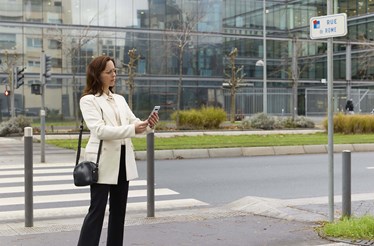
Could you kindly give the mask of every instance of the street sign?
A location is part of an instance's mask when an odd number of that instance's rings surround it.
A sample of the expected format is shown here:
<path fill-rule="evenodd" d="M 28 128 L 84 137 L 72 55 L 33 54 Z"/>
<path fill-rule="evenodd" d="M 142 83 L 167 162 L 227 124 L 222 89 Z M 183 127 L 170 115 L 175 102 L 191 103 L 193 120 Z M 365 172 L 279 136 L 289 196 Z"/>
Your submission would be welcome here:
<path fill-rule="evenodd" d="M 310 20 L 310 38 L 313 39 L 320 39 L 336 37 L 345 36 L 347 33 L 347 15 L 344 13 L 338 13 L 340 14 L 329 15 L 316 17 L 312 17 Z"/>

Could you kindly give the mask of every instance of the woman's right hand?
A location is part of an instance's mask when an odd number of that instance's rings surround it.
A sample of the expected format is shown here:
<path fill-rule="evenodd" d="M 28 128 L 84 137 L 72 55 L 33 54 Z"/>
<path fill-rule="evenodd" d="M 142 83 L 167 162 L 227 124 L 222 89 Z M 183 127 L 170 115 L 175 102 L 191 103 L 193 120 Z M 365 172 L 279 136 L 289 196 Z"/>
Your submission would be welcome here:
<path fill-rule="evenodd" d="M 136 122 L 135 125 L 135 133 L 138 134 L 143 133 L 146 129 L 148 125 L 148 121 L 139 121 L 141 122 Z"/>

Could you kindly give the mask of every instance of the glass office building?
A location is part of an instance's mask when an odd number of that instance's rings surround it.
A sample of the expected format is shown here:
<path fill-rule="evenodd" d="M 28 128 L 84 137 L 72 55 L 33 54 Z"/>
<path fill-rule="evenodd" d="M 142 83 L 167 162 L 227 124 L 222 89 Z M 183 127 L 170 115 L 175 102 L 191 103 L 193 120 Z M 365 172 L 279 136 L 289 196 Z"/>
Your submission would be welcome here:
<path fill-rule="evenodd" d="M 155 104 L 162 106 L 161 117 L 166 120 L 176 108 L 178 87 L 181 80 L 181 109 L 197 108 L 206 105 L 224 107 L 229 114 L 229 92 L 223 85 L 229 78 L 228 55 L 235 47 L 239 50 L 235 65 L 243 68 L 240 75 L 243 79 L 236 98 L 237 112 L 246 115 L 262 112 L 264 90 L 263 67 L 255 65 L 264 58 L 264 38 L 266 38 L 267 112 L 274 115 L 291 114 L 293 110 L 306 115 L 325 115 L 327 107 L 327 87 L 323 82 L 327 75 L 326 54 L 326 40 L 310 40 L 309 35 L 309 18 L 326 14 L 326 1 L 316 0 L 276 1 L 266 0 L 0 0 L 0 88 L 13 90 L 15 112 L 25 112 L 29 115 L 37 115 L 41 107 L 41 95 L 32 94 L 32 85 L 41 83 L 40 73 L 42 52 L 52 57 L 52 80 L 45 83 L 44 92 L 45 107 L 69 120 L 78 114 L 78 104 L 85 82 L 85 67 L 94 57 L 103 54 L 114 57 L 119 69 L 115 91 L 128 98 L 128 50 L 135 48 L 138 56 L 136 61 L 135 90 L 133 94 L 133 111 L 144 118 Z M 344 37 L 334 38 L 334 94 L 336 110 L 340 110 L 348 97 L 352 97 L 361 112 L 370 112 L 374 107 L 374 94 L 370 91 L 374 81 L 374 0 L 344 0 L 335 2 L 334 7 L 337 13 L 346 13 L 348 17 L 348 34 Z M 13 89 L 12 80 L 12 69 L 17 66 L 26 67 L 24 85 Z M 0 93 L 0 108 L 3 113 L 10 109 L 9 96 Z M 293 94 L 297 95 L 297 106 L 292 99 Z M 266 22 L 265 29 L 263 23 L 264 12 Z"/>

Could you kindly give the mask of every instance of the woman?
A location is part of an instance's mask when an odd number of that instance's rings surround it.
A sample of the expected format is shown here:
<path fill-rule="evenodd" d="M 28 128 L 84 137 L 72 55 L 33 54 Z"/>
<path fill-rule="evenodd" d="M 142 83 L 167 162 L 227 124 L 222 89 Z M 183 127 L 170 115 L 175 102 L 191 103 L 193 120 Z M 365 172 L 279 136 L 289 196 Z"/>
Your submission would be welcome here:
<path fill-rule="evenodd" d="M 124 224 L 129 185 L 129 181 L 138 177 L 133 148 L 130 138 L 142 133 L 152 131 L 152 129 L 158 121 L 158 117 L 157 113 L 153 113 L 147 120 L 142 121 L 135 117 L 124 98 L 124 97 L 113 93 L 116 77 L 116 72 L 115 63 L 113 59 L 107 56 L 99 56 L 90 63 L 87 68 L 86 85 L 80 102 L 80 106 L 83 117 L 90 132 L 90 137 L 85 150 L 85 159 L 91 161 L 96 161 L 100 140 L 103 140 L 99 164 L 99 176 L 98 183 L 90 186 L 91 200 L 89 210 L 84 220 L 79 239 L 78 245 L 92 246 L 99 245 L 100 237 L 109 193 L 109 211 L 107 245 L 113 246 L 118 245 L 123 245 Z"/>

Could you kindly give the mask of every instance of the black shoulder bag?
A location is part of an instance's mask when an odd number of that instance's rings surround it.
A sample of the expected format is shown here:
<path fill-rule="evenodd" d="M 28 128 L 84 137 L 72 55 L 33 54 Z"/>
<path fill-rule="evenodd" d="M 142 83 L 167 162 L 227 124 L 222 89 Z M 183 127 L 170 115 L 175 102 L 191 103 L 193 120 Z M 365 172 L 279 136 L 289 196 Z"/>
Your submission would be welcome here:
<path fill-rule="evenodd" d="M 74 182 L 75 186 L 84 186 L 91 185 L 98 182 L 98 165 L 100 157 L 102 145 L 103 140 L 100 141 L 97 157 L 96 163 L 95 163 L 91 161 L 85 161 L 78 163 L 80 158 L 81 148 L 82 135 L 83 129 L 83 119 L 82 119 L 80 127 L 80 131 L 79 135 L 78 146 L 77 152 L 76 163 L 73 173 Z"/>

